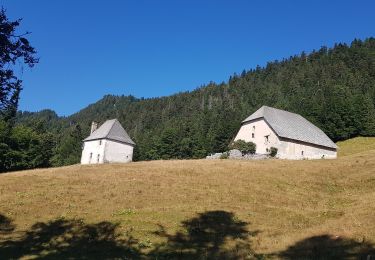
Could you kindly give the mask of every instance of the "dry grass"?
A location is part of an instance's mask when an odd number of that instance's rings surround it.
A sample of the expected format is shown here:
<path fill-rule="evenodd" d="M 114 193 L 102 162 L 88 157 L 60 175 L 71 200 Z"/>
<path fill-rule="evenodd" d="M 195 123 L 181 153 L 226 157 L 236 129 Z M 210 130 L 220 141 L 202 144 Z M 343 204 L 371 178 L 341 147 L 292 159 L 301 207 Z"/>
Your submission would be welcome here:
<path fill-rule="evenodd" d="M 337 143 L 337 144 L 340 148 L 338 154 L 340 156 L 344 156 L 351 155 L 371 150 L 375 150 L 375 138 L 373 137 L 359 137 Z"/>
<path fill-rule="evenodd" d="M 302 251 L 307 252 L 310 244 L 322 242 L 336 248 L 334 256 L 349 257 L 361 252 L 373 252 L 375 239 L 375 138 L 362 138 L 340 143 L 342 157 L 336 160 L 298 161 L 271 160 L 261 161 L 207 160 L 163 161 L 140 162 L 123 165 L 75 166 L 10 173 L 0 175 L 0 252 L 12 257 L 12 246 L 30 243 L 25 237 L 31 230 L 35 231 L 35 223 L 43 223 L 45 228 L 55 221 L 78 221 L 81 233 L 83 224 L 92 225 L 105 221 L 114 225 L 117 236 L 112 240 L 133 237 L 128 245 L 134 249 L 132 258 L 165 255 L 173 258 L 180 256 L 193 259 L 193 251 L 199 247 L 205 247 L 207 258 L 221 256 L 230 258 L 234 255 L 223 255 L 223 250 L 239 240 L 233 234 L 209 234 L 208 239 L 214 236 L 220 250 L 214 247 L 215 243 L 194 237 L 190 228 L 199 216 L 201 221 L 207 216 L 217 222 L 227 218 L 225 223 L 235 226 L 244 222 L 249 235 L 246 248 L 248 257 L 295 258 Z M 55 242 L 42 241 L 49 244 L 33 251 L 22 251 L 17 257 L 44 256 L 69 256 L 68 245 L 56 248 L 56 242 L 62 239 L 54 235 Z M 1 216 L 14 227 L 14 231 L 1 232 Z M 63 247 L 65 255 L 55 255 Z M 206 235 L 214 231 L 200 230 Z M 309 256 L 317 256 L 313 250 Z M 224 241 L 215 238 L 221 235 Z M 113 258 L 112 254 L 102 257 Z M 169 254 L 174 251 L 180 255 Z"/>

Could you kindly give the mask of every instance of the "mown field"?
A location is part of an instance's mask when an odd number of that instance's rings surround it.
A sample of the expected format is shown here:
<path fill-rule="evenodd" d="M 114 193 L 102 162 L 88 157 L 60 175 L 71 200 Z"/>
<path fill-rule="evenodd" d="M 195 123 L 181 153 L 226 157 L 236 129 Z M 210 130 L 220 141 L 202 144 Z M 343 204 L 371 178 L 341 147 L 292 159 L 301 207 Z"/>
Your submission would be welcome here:
<path fill-rule="evenodd" d="M 122 165 L 74 166 L 0 174 L 0 259 L 58 258 L 71 259 L 233 259 L 351 259 L 375 257 L 375 138 L 358 138 L 339 143 L 339 160 L 295 161 L 274 160 L 256 161 L 214 160 L 196 160 L 140 162 Z"/>

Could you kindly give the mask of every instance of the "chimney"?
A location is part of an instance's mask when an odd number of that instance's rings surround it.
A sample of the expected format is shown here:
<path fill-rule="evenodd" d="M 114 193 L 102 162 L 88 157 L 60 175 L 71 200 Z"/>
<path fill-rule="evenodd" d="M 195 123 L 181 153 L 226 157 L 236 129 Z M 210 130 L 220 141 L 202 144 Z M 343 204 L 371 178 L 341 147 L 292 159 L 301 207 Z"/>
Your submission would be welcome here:
<path fill-rule="evenodd" d="M 98 127 L 98 123 L 93 121 L 91 125 L 91 130 L 90 134 L 92 134 Z"/>

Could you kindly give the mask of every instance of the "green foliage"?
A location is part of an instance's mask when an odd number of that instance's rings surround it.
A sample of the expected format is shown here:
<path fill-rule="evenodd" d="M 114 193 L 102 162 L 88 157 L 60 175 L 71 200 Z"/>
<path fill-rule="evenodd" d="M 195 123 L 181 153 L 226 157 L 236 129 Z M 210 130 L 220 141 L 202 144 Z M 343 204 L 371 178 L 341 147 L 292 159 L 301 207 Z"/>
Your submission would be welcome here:
<path fill-rule="evenodd" d="M 19 125 L 14 128 L 14 125 L 19 98 L 22 87 L 22 82 L 15 73 L 20 66 L 24 66 L 33 67 L 39 60 L 35 57 L 36 51 L 25 37 L 30 33 L 21 34 L 16 31 L 20 25 L 21 19 L 13 21 L 9 21 L 3 8 L 0 11 L 0 94 L 0 172 L 12 170 L 17 170 L 48 166 L 52 151 L 53 142 L 51 134 L 37 131 L 37 129 Z"/>
<path fill-rule="evenodd" d="M 259 67 L 230 77 L 228 82 L 217 84 L 212 82 L 193 91 L 160 98 L 140 99 L 130 96 L 106 96 L 102 99 L 73 115 L 59 118 L 51 111 L 42 111 L 38 113 L 18 112 L 18 124 L 30 126 L 37 118 L 46 123 L 47 131 L 52 133 L 60 148 L 54 150 L 54 158 L 60 158 L 55 165 L 68 164 L 78 162 L 80 157 L 81 138 L 70 138 L 72 125 L 79 124 L 82 128 L 82 136 L 87 137 L 92 120 L 102 122 L 111 118 L 118 118 L 137 145 L 134 156 L 135 160 L 167 159 L 176 158 L 202 158 L 211 153 L 225 151 L 238 130 L 241 121 L 263 105 L 267 105 L 301 114 L 320 128 L 333 140 L 337 141 L 358 136 L 375 136 L 375 38 L 369 38 L 363 41 L 355 39 L 350 46 L 343 44 L 337 44 L 332 48 L 324 47 L 308 55 L 304 53 L 279 61 L 270 62 L 263 68 Z M 74 159 L 65 160 L 70 154 Z"/>
<path fill-rule="evenodd" d="M 240 151 L 243 155 L 248 154 L 254 154 L 256 151 L 256 144 L 252 142 L 247 142 L 243 140 L 238 140 L 230 144 L 229 148 L 232 149 L 236 149 Z"/>
<path fill-rule="evenodd" d="M 271 147 L 270 150 L 270 155 L 271 157 L 275 157 L 277 155 L 278 149 L 275 147 Z"/>
<path fill-rule="evenodd" d="M 225 152 L 221 154 L 220 159 L 228 159 L 229 157 L 229 153 L 227 152 Z"/>
<path fill-rule="evenodd" d="M 50 166 L 50 161 L 54 144 L 53 141 L 53 137 L 50 133 L 44 132 L 39 132 L 29 127 L 21 126 L 10 127 L 5 121 L 0 120 L 0 172 L 15 170 L 30 169 L 40 167 L 46 167 Z"/>
<path fill-rule="evenodd" d="M 74 164 L 79 163 L 82 151 L 82 141 L 84 138 L 82 134 L 81 128 L 79 125 L 75 125 L 68 129 L 70 130 L 68 134 L 62 136 L 56 147 L 54 151 L 54 155 L 51 160 L 52 166 L 58 166 Z"/>
<path fill-rule="evenodd" d="M 16 73 L 18 65 L 22 66 L 23 64 L 32 67 L 39 61 L 35 56 L 36 52 L 34 48 L 30 45 L 28 40 L 24 36 L 30 33 L 22 34 L 17 33 L 17 29 L 20 25 L 21 19 L 13 21 L 9 21 L 3 8 L 1 8 L 0 13 L 0 82 L 0 120 L 4 120 L 8 122 L 12 121 L 15 117 L 18 105 L 19 96 L 22 89 L 22 81 L 17 77 Z"/>

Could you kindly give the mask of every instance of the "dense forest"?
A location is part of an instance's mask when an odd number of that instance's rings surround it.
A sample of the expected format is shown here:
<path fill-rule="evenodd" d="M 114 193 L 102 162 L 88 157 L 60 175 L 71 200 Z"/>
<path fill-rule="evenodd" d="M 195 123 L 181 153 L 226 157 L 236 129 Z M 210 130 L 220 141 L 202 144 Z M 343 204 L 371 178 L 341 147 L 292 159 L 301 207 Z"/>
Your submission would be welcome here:
<path fill-rule="evenodd" d="M 119 96 L 107 95 L 100 100 L 75 114 L 67 117 L 59 117 L 55 112 L 48 110 L 33 113 L 21 111 L 17 112 L 14 139 L 20 138 L 20 132 L 32 137 L 36 140 L 31 140 L 20 149 L 37 151 L 41 147 L 42 155 L 37 162 L 34 157 L 26 157 L 24 164 L 10 166 L 7 170 L 49 166 L 57 166 L 78 163 L 80 158 L 82 140 L 88 135 L 91 121 L 103 122 L 108 119 L 117 117 L 137 145 L 135 151 L 135 160 L 144 160 L 182 158 L 201 158 L 212 152 L 225 151 L 239 128 L 241 121 L 261 106 L 266 105 L 298 113 L 302 115 L 325 131 L 329 137 L 336 141 L 358 136 L 375 136 L 375 37 L 362 40 L 355 39 L 350 45 L 340 43 L 331 48 L 323 47 L 308 54 L 303 53 L 278 61 L 269 62 L 264 68 L 259 66 L 254 69 L 230 76 L 229 81 L 218 84 L 211 82 L 192 91 L 180 93 L 171 96 L 146 99 L 129 96 Z M 32 158 L 34 163 L 25 163 Z"/>

